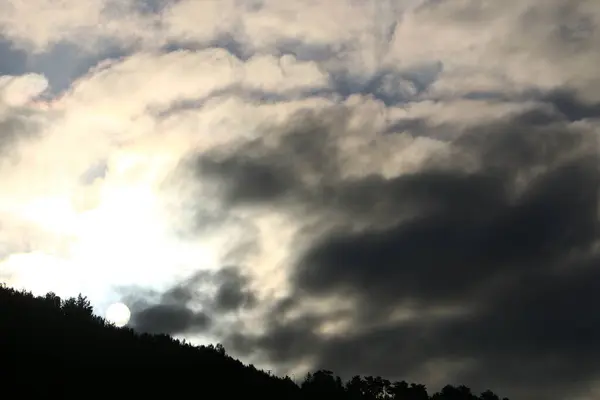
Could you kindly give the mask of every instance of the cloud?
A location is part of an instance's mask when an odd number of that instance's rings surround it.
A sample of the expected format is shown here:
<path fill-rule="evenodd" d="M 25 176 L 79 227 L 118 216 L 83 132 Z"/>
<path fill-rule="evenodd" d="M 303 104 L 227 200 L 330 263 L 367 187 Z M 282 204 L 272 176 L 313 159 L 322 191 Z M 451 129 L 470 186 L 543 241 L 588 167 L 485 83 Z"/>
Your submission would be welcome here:
<path fill-rule="evenodd" d="M 204 329 L 209 323 L 208 317 L 202 313 L 195 313 L 188 309 L 175 306 L 161 305 L 149 307 L 135 314 L 131 324 L 135 329 L 140 331 L 154 334 L 158 333 L 174 335 L 175 334 L 185 333 L 188 329 L 200 330 Z"/>
<path fill-rule="evenodd" d="M 32 74 L 19 77 L 3 76 L 0 84 L 2 88 L 3 99 L 3 104 L 9 107 L 14 107 L 23 105 L 31 99 L 42 93 L 47 87 L 47 80 L 42 76 Z"/>
<path fill-rule="evenodd" d="M 540 369 L 547 356 L 555 360 L 540 377 L 554 376 L 553 365 L 564 365 L 582 351 L 591 351 L 592 347 L 576 345 L 579 325 L 588 333 L 600 328 L 593 322 L 572 315 L 568 304 L 586 293 L 592 296 L 596 289 L 580 287 L 595 273 L 594 251 L 597 240 L 598 175 L 597 138 L 565 122 L 541 127 L 518 119 L 493 126 L 479 126 L 454 141 L 451 145 L 478 161 L 475 171 L 465 171 L 462 165 L 438 167 L 433 160 L 420 170 L 389 179 L 369 175 L 358 179 L 343 179 L 320 164 L 323 145 L 305 155 L 296 148 L 277 147 L 271 152 L 288 161 L 300 175 L 303 171 L 293 157 L 307 157 L 306 164 L 322 172 L 321 180 L 312 186 L 298 184 L 299 179 L 285 179 L 291 200 L 299 200 L 314 213 L 321 211 L 320 228 L 310 230 L 311 243 L 299 259 L 292 277 L 292 304 L 302 304 L 306 298 L 321 297 L 324 305 L 333 294 L 354 306 L 354 312 L 341 318 L 347 325 L 332 338 L 322 332 L 326 324 L 336 320 L 336 309 L 324 316 L 297 306 L 301 316 L 284 323 L 270 323 L 268 331 L 249 342 L 233 336 L 232 343 L 249 352 L 262 347 L 277 360 L 301 360 L 311 355 L 317 358 L 316 364 L 348 374 L 373 371 L 384 374 L 391 369 L 400 375 L 418 373 L 418 368 L 436 360 L 469 360 L 468 380 L 491 383 L 492 375 L 505 376 L 505 384 L 518 388 L 518 374 L 529 376 L 528 368 Z M 281 199 L 266 190 L 262 199 L 237 189 L 237 199 L 275 204 Z M 226 168 L 223 180 L 236 187 L 246 182 Z M 489 372 L 480 368 L 494 363 L 497 356 L 508 363 Z M 288 174 L 278 163 L 271 163 L 270 173 Z M 361 355 L 358 365 L 344 357 L 351 351 Z M 276 318 L 285 319 L 290 310 L 284 306 Z M 268 154 L 261 153 L 260 160 L 269 160 Z M 550 339 L 546 329 L 553 330 L 554 339 Z M 370 212 L 356 212 L 371 206 Z M 326 161 L 335 155 L 328 151 Z M 247 157 L 247 150 L 237 155 Z M 548 380 L 539 385 L 553 385 Z"/>
<path fill-rule="evenodd" d="M 509 0 L 502 2 L 417 0 L 358 2 L 178 0 L 96 0 L 91 2 L 7 0 L 0 9 L 0 277 L 11 284 L 66 295 L 85 292 L 100 313 L 112 302 L 125 300 L 132 310 L 132 324 L 141 331 L 169 333 L 199 341 L 222 341 L 232 354 L 285 374 L 323 367 L 347 377 L 358 373 L 421 381 L 432 387 L 452 381 L 534 400 L 570 397 L 591 393 L 600 375 L 594 364 L 598 328 L 592 307 L 597 301 L 598 143 L 600 112 L 598 61 L 600 9 L 595 0 Z"/>
<path fill-rule="evenodd" d="M 215 305 L 218 310 L 225 311 L 230 311 L 253 306 L 256 301 L 254 294 L 246 287 L 248 283 L 246 278 L 240 274 L 239 270 L 232 267 L 220 269 L 219 274 L 218 273 L 220 285 L 215 297 Z"/>
<path fill-rule="evenodd" d="M 248 286 L 248 280 L 237 267 L 228 266 L 212 273 L 204 272 L 199 272 L 181 282 L 176 284 L 162 293 L 131 287 L 121 289 L 125 296 L 125 301 L 132 305 L 132 316 L 130 324 L 133 328 L 142 332 L 178 335 L 188 333 L 200 333 L 209 331 L 215 316 L 222 316 L 229 313 L 250 309 L 256 305 L 256 298 L 253 292 Z"/>

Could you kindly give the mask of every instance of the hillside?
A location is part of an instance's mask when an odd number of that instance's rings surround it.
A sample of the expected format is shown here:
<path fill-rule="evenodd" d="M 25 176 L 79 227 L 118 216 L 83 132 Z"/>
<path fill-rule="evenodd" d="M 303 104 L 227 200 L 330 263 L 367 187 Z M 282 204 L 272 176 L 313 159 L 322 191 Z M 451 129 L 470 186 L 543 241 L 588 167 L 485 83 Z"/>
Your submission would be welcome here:
<path fill-rule="evenodd" d="M 3 372 L 2 387 L 4 393 L 14 393 L 23 398 L 33 397 L 84 398 L 108 395 L 119 398 L 127 396 L 144 397 L 248 398 L 252 397 L 282 399 L 372 400 L 376 399 L 427 400 L 500 400 L 498 396 L 489 391 L 476 396 L 466 387 L 447 386 L 440 392 L 429 395 L 425 386 L 403 382 L 390 382 L 379 377 L 355 377 L 344 383 L 330 371 L 318 371 L 307 376 L 303 382 L 297 384 L 287 377 L 278 377 L 244 364 L 227 355 L 223 346 L 195 346 L 164 335 L 139 334 L 128 328 L 117 328 L 94 314 L 89 301 L 83 296 L 64 300 L 51 293 L 43 297 L 35 297 L 31 293 L 0 286 L 0 358 Z"/>

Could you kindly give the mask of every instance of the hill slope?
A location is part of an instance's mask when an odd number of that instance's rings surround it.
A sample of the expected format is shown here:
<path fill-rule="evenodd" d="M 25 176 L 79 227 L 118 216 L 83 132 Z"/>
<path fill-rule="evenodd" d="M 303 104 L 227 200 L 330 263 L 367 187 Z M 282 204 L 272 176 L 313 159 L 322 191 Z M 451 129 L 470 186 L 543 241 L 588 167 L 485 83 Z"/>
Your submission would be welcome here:
<path fill-rule="evenodd" d="M 117 328 L 94 314 L 89 301 L 83 296 L 63 300 L 51 293 L 43 297 L 35 297 L 31 293 L 0 286 L 0 357 L 3 374 L 2 389 L 6 393 L 18 393 L 19 397 L 37 396 L 67 398 L 84 398 L 100 396 L 127 397 L 151 397 L 243 398 L 257 397 L 262 399 L 397 400 L 500 400 L 491 390 L 476 396 L 466 387 L 447 386 L 441 392 L 428 395 L 425 386 L 403 382 L 391 382 L 378 377 L 356 377 L 344 383 L 330 371 L 318 371 L 309 375 L 298 385 L 288 377 L 280 378 L 246 365 L 228 356 L 222 346 L 196 346 L 176 340 L 166 335 L 139 334 L 128 328 Z"/>

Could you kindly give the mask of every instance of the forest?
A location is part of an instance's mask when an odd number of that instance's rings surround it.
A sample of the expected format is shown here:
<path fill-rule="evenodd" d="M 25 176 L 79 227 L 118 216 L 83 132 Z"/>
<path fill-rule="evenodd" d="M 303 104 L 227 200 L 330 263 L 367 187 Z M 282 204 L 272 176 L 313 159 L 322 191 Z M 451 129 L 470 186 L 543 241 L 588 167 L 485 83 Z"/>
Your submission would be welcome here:
<path fill-rule="evenodd" d="M 40 397 L 76 398 L 115 397 L 154 397 L 235 398 L 352 400 L 502 400 L 491 389 L 476 395 L 469 387 L 447 385 L 437 392 L 429 393 L 425 385 L 403 381 L 391 381 L 381 377 L 355 376 L 345 382 L 331 371 L 321 370 L 306 375 L 303 380 L 296 382 L 289 377 L 279 377 L 230 357 L 222 344 L 199 346 L 164 335 L 153 335 L 139 332 L 127 327 L 119 328 L 96 315 L 88 299 L 83 294 L 75 298 L 62 299 L 53 293 L 41 296 L 0 285 L 0 356 L 2 393 L 17 395 L 21 398 Z"/>

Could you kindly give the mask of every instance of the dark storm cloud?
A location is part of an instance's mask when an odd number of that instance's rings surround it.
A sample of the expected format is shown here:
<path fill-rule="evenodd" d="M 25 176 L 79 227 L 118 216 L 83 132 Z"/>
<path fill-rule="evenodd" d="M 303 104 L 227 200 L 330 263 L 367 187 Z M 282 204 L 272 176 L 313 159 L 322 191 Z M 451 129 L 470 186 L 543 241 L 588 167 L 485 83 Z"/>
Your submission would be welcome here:
<path fill-rule="evenodd" d="M 227 188 L 226 198 L 233 202 L 237 199 L 242 199 L 246 201 L 258 201 L 271 199 L 282 196 L 286 193 L 289 184 L 289 180 L 293 178 L 292 172 L 285 170 L 275 170 L 272 165 L 267 161 L 245 159 L 227 158 L 229 159 L 217 160 L 201 159 L 200 169 L 202 174 L 209 177 L 213 176 L 219 180 L 224 175 L 239 183 L 230 185 Z M 245 182 L 253 184 L 243 184 Z"/>
<path fill-rule="evenodd" d="M 554 260 L 570 249 L 589 245 L 595 236 L 595 216 L 597 175 L 589 172 L 596 159 L 580 165 L 567 165 L 533 183 L 515 205 L 508 204 L 502 183 L 498 178 L 485 176 L 467 176 L 457 177 L 452 174 L 433 176 L 418 174 L 427 201 L 442 203 L 435 210 L 389 229 L 337 235 L 325 238 L 307 253 L 297 272 L 297 284 L 314 293 L 328 292 L 337 288 L 361 289 L 363 294 L 369 298 L 385 296 L 387 302 L 407 298 L 415 298 L 427 302 L 465 299 L 470 293 L 499 278 L 522 272 L 526 269 L 546 268 Z"/>
<path fill-rule="evenodd" d="M 337 110 L 328 110 L 320 113 L 300 113 L 283 129 L 287 132 L 275 140 L 269 132 L 234 149 L 218 149 L 198 156 L 193 163 L 198 179 L 215 184 L 226 205 L 232 206 L 248 204 L 277 204 L 313 210 L 317 209 L 344 216 L 346 220 L 364 219 L 368 221 L 411 215 L 418 209 L 436 207 L 455 212 L 464 205 L 463 213 L 476 213 L 489 203 L 492 210 L 497 206 L 491 203 L 503 201 L 501 196 L 508 196 L 517 174 L 529 173 L 536 168 L 544 167 L 572 151 L 590 142 L 589 137 L 562 132 L 565 120 L 556 114 L 543 111 L 526 111 L 517 116 L 512 121 L 492 126 L 478 126 L 474 132 L 462 134 L 463 128 L 439 127 L 440 131 L 454 130 L 460 134 L 453 144 L 464 155 L 486 165 L 476 173 L 469 173 L 459 168 L 454 168 L 445 160 L 431 159 L 431 167 L 423 173 L 389 178 L 374 174 L 358 178 L 343 178 L 342 162 L 349 162 L 361 154 L 344 154 L 338 147 L 339 134 L 348 128 L 349 112 Z M 421 130 L 427 125 L 425 120 L 412 121 L 405 126 L 410 131 L 415 126 Z M 471 196 L 482 204 L 479 208 L 470 207 L 462 198 Z M 367 154 L 375 150 L 367 146 L 359 152 Z M 381 158 L 387 155 L 374 154 Z"/>
<path fill-rule="evenodd" d="M 201 312 L 195 312 L 189 309 L 184 306 L 176 305 L 159 304 L 144 309 L 134 314 L 131 323 L 132 326 L 139 331 L 153 334 L 160 333 L 173 335 L 188 332 L 192 330 L 197 331 L 202 331 L 208 327 L 210 320 L 208 316 Z"/>
<path fill-rule="evenodd" d="M 556 375 L 555 365 L 571 371 L 569 377 L 579 376 L 590 364 L 580 357 L 584 353 L 598 355 L 598 346 L 590 343 L 589 335 L 596 335 L 600 327 L 592 309 L 600 299 L 593 277 L 598 274 L 597 264 L 578 265 L 577 249 L 584 254 L 596 237 L 597 179 L 596 160 L 576 160 L 558 168 L 531 185 L 515 205 L 504 205 L 502 211 L 490 210 L 489 206 L 465 197 L 465 207 L 484 207 L 479 218 L 446 216 L 416 220 L 387 231 L 347 235 L 341 239 L 326 238 L 309 251 L 298 270 L 296 284 L 303 293 L 327 294 L 341 290 L 360 297 L 362 306 L 361 315 L 377 318 L 406 301 L 416 302 L 425 308 L 459 303 L 469 311 L 465 317 L 438 321 L 415 321 L 394 324 L 324 346 L 320 364 L 349 374 L 354 372 L 343 356 L 352 350 L 365 352 L 360 367 L 363 371 L 374 370 L 385 375 L 407 372 L 407 368 L 436 357 L 477 360 L 477 367 L 467 375 L 469 382 L 499 385 L 503 374 L 502 386 L 530 385 L 518 376 L 554 377 L 552 382 L 536 382 L 545 386 L 560 384 L 556 376 L 561 376 L 568 382 L 567 371 Z M 589 368 L 587 374 L 600 372 Z M 550 365 L 543 360 L 554 360 Z"/>
<path fill-rule="evenodd" d="M 230 311 L 254 306 L 256 303 L 255 295 L 247 288 L 248 284 L 247 278 L 240 274 L 239 268 L 229 267 L 220 270 L 217 275 L 218 287 L 214 302 L 217 310 L 226 311 Z"/>
<path fill-rule="evenodd" d="M 480 126 L 464 133 L 451 143 L 457 155 L 474 161 L 479 167 L 471 170 L 433 159 L 424 170 L 390 179 L 375 175 L 343 180 L 332 130 L 345 128 L 345 121 L 314 123 L 314 119 L 302 118 L 308 125 L 291 123 L 289 133 L 273 145 L 257 140 L 232 152 L 203 155 L 197 163 L 199 174 L 218 180 L 230 205 L 254 204 L 291 209 L 300 205 L 323 215 L 323 225 L 337 216 L 330 229 L 320 230 L 292 270 L 292 297 L 273 310 L 266 334 L 257 337 L 232 334 L 229 345 L 241 353 L 261 351 L 274 362 L 283 364 L 301 360 L 308 355 L 316 357 L 316 366 L 331 369 L 345 376 L 361 373 L 398 377 L 413 373 L 428 362 L 439 360 L 468 360 L 471 365 L 456 378 L 476 387 L 492 387 L 536 399 L 553 390 L 554 395 L 568 389 L 577 377 L 592 377 L 600 372 L 592 361 L 600 356 L 600 347 L 593 341 L 600 333 L 600 320 L 594 316 L 593 306 L 599 302 L 597 259 L 590 252 L 598 236 L 598 189 L 599 171 L 598 142 L 592 133 L 577 131 L 568 123 L 575 115 L 564 106 L 559 110 L 569 118 L 543 113 L 523 113 L 512 120 Z M 307 314 L 290 322 L 281 317 L 305 298 L 325 297 L 342 293 L 346 299 L 358 300 L 354 315 L 355 325 L 341 335 L 325 338 L 316 333 L 320 326 L 336 317 Z M 390 322 L 389 314 L 406 303 L 419 310 L 419 316 L 404 322 Z M 434 310 L 452 306 L 460 313 L 433 317 Z M 305 176 L 318 176 L 319 180 L 307 180 Z"/>
<path fill-rule="evenodd" d="M 275 318 L 269 319 L 265 322 L 269 328 L 267 334 L 256 336 L 251 336 L 238 332 L 231 332 L 225 340 L 225 345 L 243 354 L 247 354 L 256 353 L 258 349 L 272 362 L 279 364 L 284 364 L 287 362 L 298 362 L 305 355 L 309 355 L 317 351 L 322 348 L 320 338 L 314 331 L 315 326 L 319 323 L 319 319 L 311 316 L 294 321 L 294 324 L 283 323 Z"/>
<path fill-rule="evenodd" d="M 599 259 L 594 257 L 576 262 L 563 261 L 559 271 L 550 271 L 522 276 L 487 303 L 484 310 L 475 316 L 454 320 L 439 329 L 437 334 L 439 351 L 477 358 L 485 368 L 468 370 L 461 376 L 466 380 L 513 387 L 521 391 L 520 397 L 524 398 L 528 387 L 540 387 L 540 397 L 554 395 L 564 390 L 563 398 L 569 397 L 566 393 L 584 382 L 598 377 L 600 373 L 596 361 L 600 353 L 600 346 L 597 339 L 600 334 L 600 320 L 596 305 L 599 299 L 600 280 Z"/>
<path fill-rule="evenodd" d="M 337 288 L 353 290 L 359 289 L 368 298 L 385 297 L 385 302 L 405 298 L 422 298 L 425 302 L 463 299 L 472 291 L 501 277 L 528 269 L 544 268 L 567 251 L 587 246 L 596 238 L 597 158 L 592 156 L 576 158 L 532 179 L 523 193 L 515 200 L 512 188 L 517 175 L 534 166 L 550 165 L 571 140 L 558 132 L 549 135 L 531 130 L 526 134 L 537 137 L 519 141 L 520 136 L 507 133 L 490 149 L 479 147 L 489 167 L 480 172 L 468 174 L 450 170 L 421 172 L 386 181 L 389 196 L 393 196 L 399 212 L 407 205 L 406 198 L 413 198 L 417 204 L 422 204 L 416 217 L 387 229 L 373 229 L 351 234 L 336 233 L 322 239 L 306 253 L 296 272 L 297 283 L 304 289 L 316 293 L 325 293 Z"/>
<path fill-rule="evenodd" d="M 205 273 L 197 273 L 186 282 L 178 284 L 161 294 L 145 291 L 134 291 L 127 302 L 131 305 L 132 315 L 130 325 L 135 329 L 141 332 L 153 333 L 176 334 L 187 333 L 193 331 L 203 331 L 210 327 L 211 319 L 204 309 L 199 311 L 194 308 L 196 297 L 197 286 L 206 280 L 207 276 Z"/>
<path fill-rule="evenodd" d="M 577 99 L 576 94 L 566 91 L 556 91 L 545 96 L 544 100 L 551 104 L 563 115 L 569 120 L 574 121 L 590 118 L 600 118 L 600 103 L 591 104 L 587 104 Z"/>
<path fill-rule="evenodd" d="M 217 183 L 226 203 L 235 204 L 270 202 L 276 200 L 285 200 L 292 196 L 297 197 L 304 188 L 303 175 L 328 177 L 337 175 L 337 151 L 332 142 L 327 127 L 308 113 L 301 113 L 288 134 L 276 140 L 276 144 L 270 145 L 265 142 L 270 138 L 269 134 L 244 144 L 234 152 L 217 150 L 200 156 L 192 162 L 198 178 Z"/>
<path fill-rule="evenodd" d="M 225 267 L 216 272 L 200 272 L 172 287 L 163 293 L 159 293 L 136 290 L 128 290 L 134 294 L 127 296 L 132 310 L 131 326 L 141 332 L 170 334 L 195 333 L 206 331 L 211 327 L 214 319 L 223 314 L 253 307 L 256 303 L 255 295 L 248 287 L 248 280 L 237 267 Z"/>

